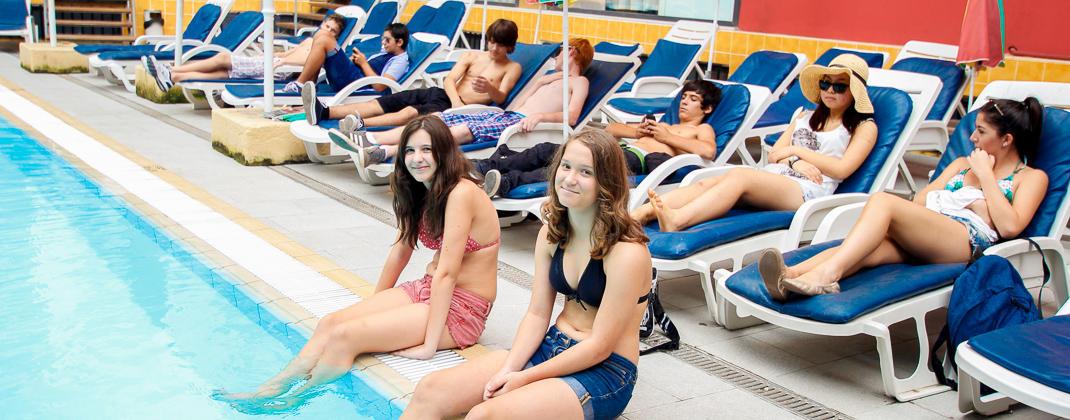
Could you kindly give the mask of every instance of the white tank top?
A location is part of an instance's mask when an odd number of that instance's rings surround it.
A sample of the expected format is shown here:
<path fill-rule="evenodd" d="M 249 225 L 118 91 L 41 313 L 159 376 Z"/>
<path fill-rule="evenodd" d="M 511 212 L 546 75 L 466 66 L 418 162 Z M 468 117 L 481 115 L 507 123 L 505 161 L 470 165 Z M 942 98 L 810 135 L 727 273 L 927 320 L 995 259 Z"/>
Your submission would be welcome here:
<path fill-rule="evenodd" d="M 795 128 L 791 136 L 792 145 L 806 148 L 826 156 L 842 158 L 850 141 L 851 135 L 842 124 L 833 130 L 821 132 L 814 131 L 810 128 L 809 121 L 813 111 L 809 111 L 801 114 L 795 121 Z M 768 172 L 779 174 L 812 183 L 807 177 L 784 164 L 773 163 L 766 165 L 763 169 Z M 822 174 L 823 182 L 819 187 L 827 194 L 832 194 L 842 181 Z"/>

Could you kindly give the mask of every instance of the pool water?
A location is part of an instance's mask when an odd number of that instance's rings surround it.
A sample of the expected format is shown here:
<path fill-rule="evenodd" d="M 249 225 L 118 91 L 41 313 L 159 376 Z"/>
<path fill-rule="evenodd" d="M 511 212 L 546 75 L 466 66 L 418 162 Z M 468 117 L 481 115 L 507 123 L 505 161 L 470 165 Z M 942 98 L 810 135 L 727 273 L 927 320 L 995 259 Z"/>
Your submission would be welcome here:
<path fill-rule="evenodd" d="M 250 390 L 285 366 L 306 339 L 235 289 L 225 275 L 209 268 L 197 256 L 41 144 L 0 117 L 0 300 L 0 418 L 193 418 L 198 419 L 263 417 L 264 412 L 247 412 L 210 398 L 214 389 Z M 304 418 L 397 418 L 397 408 L 359 380 L 347 376 L 301 406 L 275 415 Z"/>

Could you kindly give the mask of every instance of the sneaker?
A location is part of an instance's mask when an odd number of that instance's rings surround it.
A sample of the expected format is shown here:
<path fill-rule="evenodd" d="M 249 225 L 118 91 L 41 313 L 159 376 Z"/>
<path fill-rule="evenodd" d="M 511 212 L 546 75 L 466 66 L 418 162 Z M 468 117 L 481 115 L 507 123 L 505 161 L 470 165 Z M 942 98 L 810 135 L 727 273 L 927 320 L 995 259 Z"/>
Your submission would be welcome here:
<path fill-rule="evenodd" d="M 337 129 L 328 129 L 328 136 L 332 142 L 342 148 L 354 153 L 359 153 L 363 148 L 353 142 L 352 138 L 341 131 Z"/>
<path fill-rule="evenodd" d="M 148 74 L 154 78 L 157 76 L 155 66 L 151 63 L 149 59 L 152 56 L 142 56 L 141 59 L 142 64 Z"/>
<path fill-rule="evenodd" d="M 354 113 L 345 116 L 339 123 L 339 129 L 344 133 L 346 133 L 353 137 L 357 137 L 357 141 L 361 144 L 361 147 L 368 147 L 372 146 L 363 135 L 366 131 L 365 123 L 358 113 Z"/>
<path fill-rule="evenodd" d="M 366 168 L 367 167 L 384 162 L 387 158 L 385 149 L 378 146 L 371 146 L 360 149 L 361 152 L 357 154 L 359 159 L 357 163 Z"/>
<path fill-rule="evenodd" d="M 490 170 L 485 173 L 483 177 L 483 189 L 488 197 L 494 197 L 498 194 L 502 178 L 500 171 L 496 170 Z"/>
<path fill-rule="evenodd" d="M 169 91 L 173 86 L 171 70 L 165 63 L 161 63 L 153 56 L 149 56 L 149 60 L 155 69 L 157 82 L 163 91 Z"/>
<path fill-rule="evenodd" d="M 315 82 L 311 81 L 307 81 L 301 85 L 301 94 L 302 102 L 305 112 L 306 121 L 313 126 L 318 125 L 318 121 L 323 120 L 323 114 L 326 114 L 326 108 L 318 101 Z"/>
<path fill-rule="evenodd" d="M 278 93 L 301 93 L 301 86 L 296 81 L 292 81 L 287 83 L 284 87 L 275 91 Z"/>

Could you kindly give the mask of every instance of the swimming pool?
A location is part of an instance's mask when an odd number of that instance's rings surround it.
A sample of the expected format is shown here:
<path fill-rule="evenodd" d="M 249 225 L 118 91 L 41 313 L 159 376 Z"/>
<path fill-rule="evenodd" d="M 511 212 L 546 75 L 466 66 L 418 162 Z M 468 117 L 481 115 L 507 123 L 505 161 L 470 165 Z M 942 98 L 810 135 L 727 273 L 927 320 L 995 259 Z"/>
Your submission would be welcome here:
<path fill-rule="evenodd" d="M 237 290 L 226 274 L 210 268 L 199 257 L 52 151 L 0 116 L 0 300 L 0 320 L 3 326 L 0 343 L 0 418 L 244 418 L 264 413 L 246 413 L 210 398 L 213 389 L 249 390 L 287 364 L 306 339 Z M 397 418 L 398 408 L 359 380 L 348 375 L 300 407 L 278 414 L 308 418 Z"/>

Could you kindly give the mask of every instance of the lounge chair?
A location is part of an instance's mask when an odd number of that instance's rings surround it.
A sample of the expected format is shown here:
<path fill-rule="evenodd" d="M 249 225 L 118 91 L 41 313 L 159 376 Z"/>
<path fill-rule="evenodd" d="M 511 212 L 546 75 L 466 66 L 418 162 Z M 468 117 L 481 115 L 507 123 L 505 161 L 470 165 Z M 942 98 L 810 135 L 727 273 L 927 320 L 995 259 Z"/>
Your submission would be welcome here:
<path fill-rule="evenodd" d="M 647 59 L 641 66 L 633 78 L 618 88 L 609 104 L 614 104 L 633 98 L 667 98 L 667 102 L 671 102 L 676 92 L 693 70 L 702 73 L 698 65 L 698 59 L 703 47 L 712 48 L 713 36 L 716 30 L 716 23 L 680 20 L 673 25 L 666 36 L 658 40 Z M 642 118 L 642 114 L 637 118 L 629 114 L 620 112 L 615 106 L 609 105 L 601 110 L 610 121 L 632 122 Z M 615 53 L 619 54 L 621 48 L 614 48 Z"/>
<path fill-rule="evenodd" d="M 760 107 L 767 102 L 768 90 L 762 87 L 714 81 L 722 90 L 722 98 L 716 109 L 705 121 L 714 128 L 718 152 L 716 158 L 711 162 L 693 154 L 682 154 L 665 161 L 649 174 L 629 177 L 630 184 L 634 186 L 630 191 L 629 210 L 636 208 L 645 200 L 647 190 L 675 183 L 692 171 L 698 168 L 724 164 L 733 154 L 732 150 L 742 144 L 744 138 L 740 134 L 742 129 L 755 120 L 760 113 Z M 493 201 L 496 208 L 503 211 L 518 211 L 525 216 L 527 212 L 539 215 L 538 209 L 545 200 L 548 182 L 541 182 L 517 186 Z M 669 111 L 662 116 L 661 121 L 670 124 L 679 123 L 678 108 L 680 96 L 678 93 Z"/>
<path fill-rule="evenodd" d="M 524 91 L 534 87 L 533 81 L 540 75 L 552 64 L 552 59 L 560 49 L 560 45 L 538 45 L 518 43 L 514 52 L 510 55 L 510 59 L 520 64 L 523 72 L 503 104 L 493 104 L 500 109 L 509 109 L 514 99 L 522 95 Z M 291 123 L 290 129 L 293 134 L 304 142 L 310 159 L 314 162 L 325 163 L 338 163 L 349 159 L 354 151 L 341 148 L 337 145 L 330 147 L 337 150 L 330 154 L 320 154 L 318 147 L 323 144 L 333 144 L 326 133 L 329 128 L 338 128 L 339 120 L 330 120 L 320 121 L 318 126 L 309 125 L 304 119 Z M 327 106 L 336 105 L 328 101 Z M 380 131 L 370 127 L 369 130 Z"/>
<path fill-rule="evenodd" d="M 765 248 L 775 247 L 784 251 L 794 249 L 811 235 L 826 214 L 838 206 L 865 201 L 869 194 L 882 191 L 888 180 L 894 177 L 897 161 L 936 97 L 940 82 L 935 77 L 895 71 L 874 69 L 870 71 L 869 95 L 874 105 L 878 134 L 875 145 L 867 158 L 855 172 L 841 183 L 833 195 L 808 201 L 796 211 L 774 211 L 737 208 L 722 217 L 698 224 L 680 232 L 660 232 L 654 223 L 647 226 L 654 266 L 661 270 L 687 270 L 699 273 L 710 316 L 717 324 L 728 325 L 735 321 L 714 292 L 711 271 L 714 267 L 728 265 L 737 272 L 748 259 Z M 697 170 L 686 177 L 681 185 L 690 185 L 702 179 L 726 174 L 733 167 L 724 166 L 715 168 Z"/>
<path fill-rule="evenodd" d="M 623 82 L 625 78 L 635 71 L 639 65 L 638 58 L 596 54 L 591 64 L 583 74 L 589 79 L 588 95 L 576 124 L 568 128 L 570 132 L 581 131 L 592 119 L 596 111 Z M 498 142 L 469 143 L 459 146 L 469 158 L 482 158 L 490 155 L 496 146 L 508 143 L 510 147 L 520 150 L 542 142 L 563 142 L 564 123 L 540 123 L 532 131 L 525 133 L 520 131 L 518 126 L 509 127 L 502 134 Z M 366 171 L 358 170 L 364 180 L 372 184 L 383 183 L 393 168 L 393 163 L 383 163 L 369 166 Z M 468 106 L 459 112 L 478 112 L 487 108 L 479 106 Z"/>
<path fill-rule="evenodd" d="M 735 72 L 729 77 L 727 81 L 766 87 L 771 93 L 770 102 L 775 101 L 787 88 L 791 81 L 795 79 L 807 61 L 806 56 L 802 54 L 771 51 L 757 51 L 748 56 Z M 617 97 L 608 102 L 606 115 L 610 120 L 617 121 L 636 122 L 647 114 L 662 114 L 669 106 L 673 96 L 651 97 Z M 751 163 L 751 159 L 748 154 L 746 163 Z"/>
<path fill-rule="evenodd" d="M 231 20 L 211 42 L 182 51 L 183 61 L 209 58 L 219 52 L 238 53 L 252 45 L 257 38 L 263 31 L 263 15 L 258 12 L 247 11 L 240 13 Z M 161 50 L 152 51 L 109 51 L 103 52 L 89 58 L 90 65 L 112 83 L 123 85 L 129 92 L 134 92 L 133 73 L 127 70 L 141 64 L 141 58 L 145 56 L 153 56 L 159 60 L 174 60 L 174 49 Z"/>
<path fill-rule="evenodd" d="M 30 0 L 21 1 L 9 0 L 0 4 L 0 37 L 7 37 L 12 36 L 23 37 L 26 43 L 33 42 L 35 38 L 36 30 L 30 11 Z"/>
<path fill-rule="evenodd" d="M 408 89 L 417 81 L 429 62 L 429 58 L 440 50 L 446 40 L 440 36 L 423 33 L 411 34 L 407 51 L 409 58 L 409 67 L 406 73 L 397 81 L 381 76 L 364 77 L 336 91 L 325 82 L 317 83 L 317 94 L 331 104 L 339 104 L 367 100 L 393 92 L 398 92 Z M 258 106 L 263 100 L 263 87 L 259 85 L 239 84 L 226 85 L 221 99 L 228 104 L 235 106 Z M 286 83 L 275 83 L 274 105 L 296 105 L 301 103 L 300 92 L 280 92 Z M 385 84 L 389 89 L 376 91 L 370 87 L 374 84 Z"/>
<path fill-rule="evenodd" d="M 229 84 L 245 84 L 262 85 L 263 79 L 259 78 L 225 78 L 223 79 L 189 79 L 178 84 L 187 100 L 197 108 L 202 107 L 205 102 L 213 109 L 221 108 L 225 106 L 219 102 L 219 94 Z M 365 18 L 362 9 L 356 6 L 343 6 L 331 11 L 345 17 L 346 24 L 339 36 L 341 45 L 348 45 L 347 51 L 359 43 L 358 39 L 367 41 L 370 37 L 361 37 L 361 33 L 370 25 L 366 24 L 359 31 L 355 30 L 359 21 Z M 301 72 L 301 67 L 293 66 L 280 66 L 274 71 L 297 73 Z M 387 11 L 391 5 L 397 6 L 395 1 L 383 1 Z M 372 39 L 382 35 L 382 29 Z M 380 42 L 374 42 L 375 46 L 379 48 Z"/>
<path fill-rule="evenodd" d="M 966 264 L 933 264 L 925 265 L 891 264 L 864 270 L 839 282 L 842 293 L 790 300 L 783 303 L 771 300 L 754 265 L 732 272 L 720 269 L 715 273 L 717 293 L 723 304 L 723 310 L 737 319 L 748 316 L 792 330 L 827 336 L 871 335 L 877 339 L 884 393 L 902 402 L 946 391 L 948 387 L 937 384 L 935 375 L 927 366 L 930 352 L 925 318 L 927 313 L 947 306 L 953 282 L 966 268 Z M 1067 268 L 1063 245 L 1058 240 L 1068 218 L 1068 188 L 1070 184 L 1070 112 L 1049 108 L 1045 112 L 1044 130 L 1040 142 L 1040 153 L 1030 165 L 1046 172 L 1049 178 L 1048 190 L 1030 224 L 1018 237 L 990 246 L 984 254 L 1003 256 L 1012 262 L 1024 278 L 1035 277 L 1040 270 L 1040 259 L 1026 238 L 1030 238 L 1040 246 L 1045 257 L 1060 299 L 1066 299 Z M 785 254 L 786 264 L 795 264 L 839 243 L 858 219 L 865 203 L 857 203 L 832 210 L 820 225 L 811 245 Z M 889 325 L 913 319 L 918 337 L 918 357 L 912 373 L 906 378 L 896 377 L 893 361 L 893 350 Z M 969 137 L 974 128 L 977 110 L 963 117 L 951 138 L 948 148 L 937 167 L 934 177 L 954 159 L 973 150 Z M 729 322 L 728 329 L 737 327 Z"/>
<path fill-rule="evenodd" d="M 639 43 L 622 43 L 606 41 L 601 41 L 594 45 L 593 49 L 596 53 L 634 57 L 638 58 L 642 51 Z"/>
<path fill-rule="evenodd" d="M 908 41 L 897 55 L 896 61 L 891 65 L 890 69 L 929 74 L 940 78 L 944 84 L 933 108 L 919 129 L 918 133 L 908 147 L 908 151 L 927 150 L 941 152 L 945 149 L 948 139 L 948 123 L 957 109 L 962 115 L 966 112 L 960 101 L 967 84 L 967 73 L 955 63 L 958 46 L 917 41 Z M 910 192 L 915 193 L 917 189 L 904 161 L 902 161 L 900 170 Z"/>
<path fill-rule="evenodd" d="M 328 12 L 327 14 L 336 13 L 341 13 L 346 17 L 347 25 L 338 37 L 340 46 L 350 44 L 355 39 L 364 39 L 379 36 L 385 31 L 386 27 L 395 21 L 400 11 L 399 1 L 394 0 L 382 0 L 376 4 L 369 10 L 357 5 L 343 6 Z M 319 27 L 307 27 L 301 29 L 295 35 L 276 40 L 276 44 L 280 44 L 289 47 L 295 46 L 314 35 Z"/>
<path fill-rule="evenodd" d="M 985 415 L 991 415 L 1006 411 L 1016 401 L 1063 418 L 1070 418 L 1070 368 L 1066 356 L 1070 350 L 1070 303 L 1065 303 L 1054 317 L 1032 323 L 1008 327 L 975 337 L 959 345 L 956 351 L 956 362 L 958 366 L 958 407 L 961 412 L 973 411 Z M 981 396 L 981 382 L 998 392 Z M 1066 289 L 1061 294 L 1066 297 Z"/>
<path fill-rule="evenodd" d="M 211 41 L 213 37 L 219 33 L 220 27 L 232 7 L 234 0 L 210 0 L 198 9 L 183 31 L 183 48 L 202 46 Z M 172 35 L 143 35 L 136 38 L 132 45 L 110 44 L 79 44 L 74 47 L 75 51 L 85 55 L 93 55 L 109 51 L 141 51 L 172 50 L 175 45 L 176 37 Z"/>

